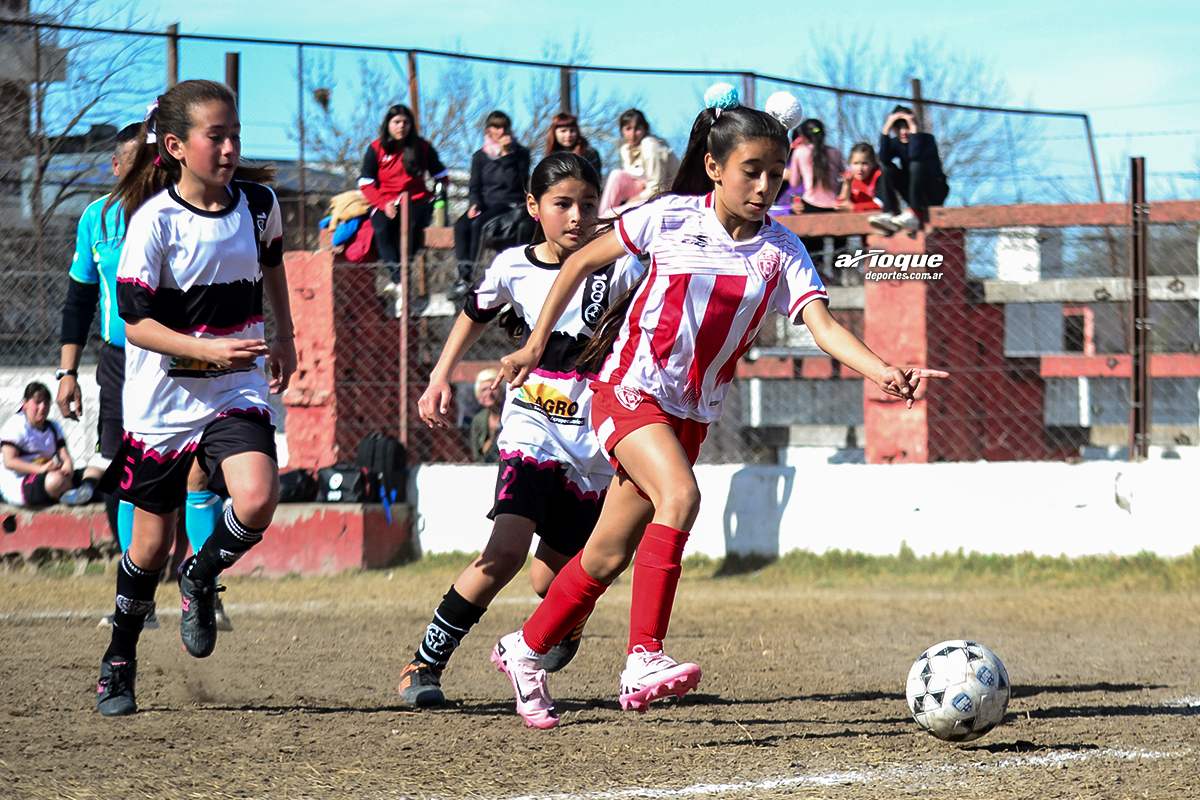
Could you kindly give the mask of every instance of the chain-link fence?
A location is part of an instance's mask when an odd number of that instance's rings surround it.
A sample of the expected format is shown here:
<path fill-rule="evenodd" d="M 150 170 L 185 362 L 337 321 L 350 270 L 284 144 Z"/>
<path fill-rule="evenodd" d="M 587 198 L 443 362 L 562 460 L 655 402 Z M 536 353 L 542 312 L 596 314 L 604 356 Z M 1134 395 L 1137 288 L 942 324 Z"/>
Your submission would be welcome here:
<path fill-rule="evenodd" d="M 643 109 L 655 132 L 681 153 L 705 88 L 720 79 L 740 87 L 743 101 L 761 107 L 772 92 L 790 90 L 845 154 L 856 141 L 877 142 L 880 124 L 898 101 L 915 105 L 937 138 L 951 185 L 948 206 L 1092 200 L 1099 196 L 1099 180 L 1085 115 L 965 105 L 827 87 L 755 73 L 624 70 L 573 64 L 571 54 L 551 53 L 543 64 L 423 51 L 112 30 L 14 20 L 0 23 L 0 44 L 11 63 L 0 99 L 0 294 L 0 360 L 8 386 L 36 373 L 47 378 L 57 362 L 60 313 L 78 218 L 86 204 L 113 186 L 108 164 L 115 130 L 136 119 L 169 79 L 226 78 L 239 86 L 245 157 L 275 163 L 289 251 L 315 250 L 330 196 L 355 185 L 363 153 L 393 102 L 408 102 L 452 175 L 450 220 L 464 210 L 466 166 L 482 139 L 482 118 L 495 107 L 510 113 L 517 138 L 540 156 L 552 114 L 570 108 L 608 171 L 619 164 L 616 118 L 628 106 Z M 931 329 L 927 361 L 979 386 L 931 409 L 931 454 L 948 458 L 1070 458 L 1121 454 L 1128 440 L 1128 231 L 1119 225 L 1057 227 L 1036 222 L 1018 227 L 966 225 L 960 277 L 932 283 L 922 330 Z M 434 435 L 415 422 L 415 405 L 458 311 L 444 295 L 454 280 L 454 260 L 443 246 L 420 252 L 408 272 L 407 325 L 401 325 L 374 265 L 336 261 L 319 281 L 303 269 L 292 275 L 297 309 L 310 302 L 305 357 L 287 408 L 290 443 L 302 422 L 313 450 L 351 459 L 363 434 L 383 428 L 406 436 L 414 462 L 470 460 L 468 426 L 476 411 L 473 377 L 512 346 L 490 328 L 456 374 L 455 431 Z M 871 389 L 806 342 L 804 330 L 771 322 L 742 367 L 722 420 L 711 432 L 701 458 L 708 461 L 776 461 L 792 447 L 831 447 L 843 461 L 861 458 L 870 438 Z M 1153 226 L 1151 300 L 1156 358 L 1153 398 L 1154 442 L 1168 447 L 1197 443 L 1196 216 L 1189 221 Z M 814 239 L 814 258 L 831 284 L 835 316 L 871 342 L 870 267 L 837 268 L 838 258 L 866 250 L 865 231 Z"/>

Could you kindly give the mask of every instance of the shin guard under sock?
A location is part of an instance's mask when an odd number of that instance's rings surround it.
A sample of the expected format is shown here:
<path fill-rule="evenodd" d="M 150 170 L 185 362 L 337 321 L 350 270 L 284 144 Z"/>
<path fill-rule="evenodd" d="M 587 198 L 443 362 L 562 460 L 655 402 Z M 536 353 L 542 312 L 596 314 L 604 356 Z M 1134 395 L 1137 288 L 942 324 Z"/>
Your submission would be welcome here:
<path fill-rule="evenodd" d="M 155 608 L 155 593 L 158 585 L 161 568 L 154 570 L 145 570 L 135 565 L 127 552 L 122 558 L 117 570 L 116 607 L 113 617 L 112 639 L 103 660 L 132 660 L 136 658 L 137 644 L 146 618 Z"/>
<path fill-rule="evenodd" d="M 571 559 L 553 580 L 546 596 L 522 629 L 525 642 L 532 651 L 544 655 L 569 632 L 592 612 L 598 599 L 607 589 L 609 585 L 601 583 L 586 573 L 581 564 L 582 552 Z"/>
<path fill-rule="evenodd" d="M 132 536 L 134 513 L 134 507 L 131 503 L 121 500 L 119 504 L 117 515 L 117 530 L 116 532 L 122 553 L 126 552 L 132 540 Z"/>
<path fill-rule="evenodd" d="M 463 598 L 452 585 L 436 610 L 423 639 L 416 652 L 416 659 L 440 669 L 444 669 L 453 653 L 460 644 L 462 639 L 479 620 L 487 609 L 477 606 Z"/>
<path fill-rule="evenodd" d="M 202 584 L 213 582 L 219 574 L 233 564 L 245 553 L 261 540 L 266 527 L 255 529 L 250 528 L 237 519 L 232 505 L 225 509 L 211 535 L 191 561 L 187 573 L 188 577 Z"/>
<path fill-rule="evenodd" d="M 214 531 L 222 514 L 222 506 L 219 496 L 209 491 L 188 491 L 185 509 L 185 530 L 194 554 L 198 554 L 204 544 Z"/>
<path fill-rule="evenodd" d="M 633 569 L 628 653 L 632 653 L 639 644 L 647 651 L 661 650 L 668 628 L 681 571 L 682 556 L 689 533 L 651 522 L 647 527 L 636 553 Z"/>

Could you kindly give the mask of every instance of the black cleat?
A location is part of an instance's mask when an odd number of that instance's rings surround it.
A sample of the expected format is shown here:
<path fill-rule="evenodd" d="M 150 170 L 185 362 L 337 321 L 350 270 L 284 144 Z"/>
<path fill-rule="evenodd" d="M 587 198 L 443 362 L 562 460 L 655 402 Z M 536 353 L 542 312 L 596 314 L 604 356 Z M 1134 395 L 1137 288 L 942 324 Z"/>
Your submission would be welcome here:
<path fill-rule="evenodd" d="M 405 705 L 418 708 L 444 705 L 445 699 L 439 683 L 443 671 L 421 661 L 417 660 L 406 666 L 402 672 L 398 690 Z"/>
<path fill-rule="evenodd" d="M 562 640 L 552 647 L 543 658 L 542 667 L 548 673 L 556 672 L 566 667 L 573 659 L 578 652 L 584 628 L 589 618 L 586 618 L 574 627 Z"/>
<path fill-rule="evenodd" d="M 180 576 L 181 610 L 180 637 L 187 652 L 195 658 L 204 658 L 210 655 L 215 648 L 217 636 L 216 607 L 217 593 L 223 591 L 225 587 L 216 586 L 211 583 L 203 584 L 188 577 L 187 572 L 191 564 L 191 558 L 181 567 Z"/>
<path fill-rule="evenodd" d="M 102 661 L 98 686 L 97 709 L 103 716 L 122 716 L 136 713 L 138 709 L 134 693 L 136 677 L 136 661 Z"/>

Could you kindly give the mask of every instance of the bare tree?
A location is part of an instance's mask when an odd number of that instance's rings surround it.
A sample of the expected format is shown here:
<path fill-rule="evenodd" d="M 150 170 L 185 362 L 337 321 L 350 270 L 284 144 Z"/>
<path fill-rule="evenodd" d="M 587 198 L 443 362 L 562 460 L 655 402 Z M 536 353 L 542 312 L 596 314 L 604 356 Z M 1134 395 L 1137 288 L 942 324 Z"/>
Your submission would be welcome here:
<path fill-rule="evenodd" d="M 986 58 L 956 50 L 947 40 L 926 38 L 914 41 L 906 51 L 898 52 L 889 44 L 880 45 L 874 32 L 856 32 L 844 37 L 825 29 L 814 33 L 806 62 L 800 65 L 801 72 L 830 85 L 899 96 L 910 95 L 912 78 L 920 78 L 925 97 L 969 105 L 1003 106 L 1012 100 L 1008 85 Z M 1043 199 L 1052 187 L 1019 176 L 1037 174 L 1036 162 L 1040 149 L 1040 122 L 1028 116 L 963 110 L 928 104 L 925 108 L 926 127 L 936 136 L 946 172 L 951 182 L 952 197 L 965 204 L 1007 199 L 1021 201 Z M 846 150 L 857 141 L 877 143 L 883 121 L 896 103 L 891 101 L 803 89 L 799 93 L 807 117 L 821 117 L 833 134 L 829 142 Z"/>

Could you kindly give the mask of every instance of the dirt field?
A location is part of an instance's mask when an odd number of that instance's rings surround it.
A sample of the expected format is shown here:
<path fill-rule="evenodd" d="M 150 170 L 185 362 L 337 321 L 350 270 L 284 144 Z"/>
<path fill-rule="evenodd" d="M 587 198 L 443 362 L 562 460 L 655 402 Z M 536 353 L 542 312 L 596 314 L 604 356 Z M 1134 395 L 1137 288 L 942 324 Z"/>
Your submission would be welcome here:
<path fill-rule="evenodd" d="M 552 732 L 527 729 L 513 711 L 509 683 L 486 659 L 496 637 L 517 627 L 534 606 L 524 575 L 508 589 L 464 644 L 444 678 L 450 708 L 416 713 L 399 706 L 394 683 L 455 569 L 417 567 L 330 579 L 232 580 L 224 599 L 236 626 L 205 662 L 184 654 L 177 637 L 178 595 L 167 585 L 159 593 L 163 629 L 145 633 L 139 659 L 138 716 L 107 720 L 94 712 L 95 680 L 108 635 L 94 624 L 111 605 L 112 575 L 52 578 L 0 573 L 0 798 L 512 798 L 516 797 L 661 798 L 724 797 L 1193 798 L 1200 794 L 1200 598 L 1188 593 L 1146 594 L 1117 590 L 924 592 L 900 588 L 816 588 L 753 577 L 683 580 L 667 652 L 705 668 L 698 693 L 640 716 L 617 708 L 617 678 L 623 662 L 629 583 L 621 583 L 602 600 L 577 661 L 550 682 L 564 722 Z M 933 642 L 962 637 L 984 642 L 1005 661 L 1016 690 L 1004 725 L 976 743 L 952 747 L 919 731 L 907 713 L 902 685 L 912 659 Z"/>

